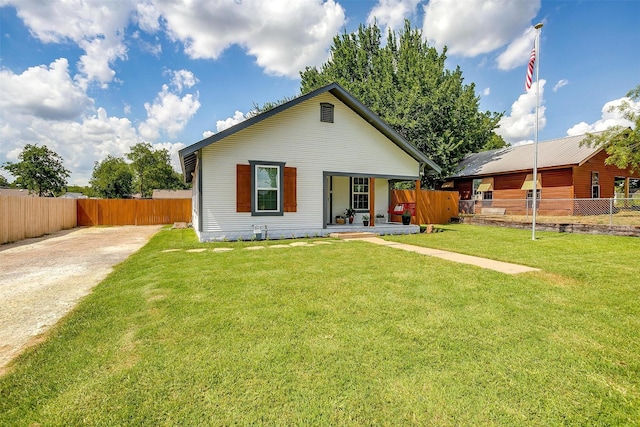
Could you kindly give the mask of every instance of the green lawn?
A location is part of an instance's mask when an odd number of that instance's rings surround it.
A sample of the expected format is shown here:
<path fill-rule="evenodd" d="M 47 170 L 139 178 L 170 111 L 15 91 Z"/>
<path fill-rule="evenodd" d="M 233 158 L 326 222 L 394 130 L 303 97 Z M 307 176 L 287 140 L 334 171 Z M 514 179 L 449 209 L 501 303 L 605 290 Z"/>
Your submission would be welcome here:
<path fill-rule="evenodd" d="M 444 227 L 446 232 L 388 238 L 414 244 L 447 249 L 540 267 L 543 272 L 512 276 L 362 242 L 323 241 L 333 244 L 254 250 L 243 249 L 258 243 L 199 244 L 191 230 L 163 230 L 137 253 L 124 262 L 51 332 L 48 340 L 23 354 L 0 381 L 0 425 L 336 425 L 639 425 L 640 416 L 640 238 L 538 233 L 538 241 L 531 241 L 529 231 L 458 225 Z M 277 245 L 293 241 L 272 241 L 261 245 Z M 229 252 L 213 252 L 222 247 L 235 248 Z M 204 253 L 186 251 L 206 247 Z"/>

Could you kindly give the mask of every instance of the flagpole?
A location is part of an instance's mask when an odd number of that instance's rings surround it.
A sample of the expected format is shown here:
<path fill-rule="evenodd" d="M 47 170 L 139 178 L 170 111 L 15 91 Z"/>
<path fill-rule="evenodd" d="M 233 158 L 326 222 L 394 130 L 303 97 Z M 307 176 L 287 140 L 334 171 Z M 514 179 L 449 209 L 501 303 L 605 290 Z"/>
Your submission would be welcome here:
<path fill-rule="evenodd" d="M 533 211 L 532 214 L 532 240 L 536 239 L 535 233 L 536 229 L 537 193 L 537 174 L 538 152 L 539 109 L 540 93 L 539 78 L 540 56 L 540 35 L 543 24 L 539 23 L 535 25 L 536 32 L 535 45 L 534 44 L 536 59 L 536 96 L 535 119 L 534 131 L 535 143 L 533 174 L 533 192 L 532 207 Z"/>

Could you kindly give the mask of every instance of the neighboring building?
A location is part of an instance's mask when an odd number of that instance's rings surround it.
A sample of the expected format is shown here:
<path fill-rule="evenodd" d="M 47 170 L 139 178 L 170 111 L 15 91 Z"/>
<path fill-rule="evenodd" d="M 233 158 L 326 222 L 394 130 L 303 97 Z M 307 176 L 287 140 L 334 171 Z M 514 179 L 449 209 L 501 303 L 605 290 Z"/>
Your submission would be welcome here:
<path fill-rule="evenodd" d="M 30 194 L 28 189 L 10 188 L 4 187 L 0 187 L 0 196 L 13 197 L 37 197 L 37 193 L 32 193 Z"/>
<path fill-rule="evenodd" d="M 68 192 L 60 196 L 60 198 L 77 199 L 86 199 L 89 197 L 82 193 L 76 192 Z"/>
<path fill-rule="evenodd" d="M 152 199 L 190 199 L 192 196 L 192 190 L 166 190 L 154 189 L 152 195 Z"/>
<path fill-rule="evenodd" d="M 267 229 L 269 238 L 314 236 L 328 234 L 336 216 L 342 215 L 347 208 L 355 209 L 360 222 L 363 215 L 369 215 L 373 226 L 376 213 L 388 213 L 391 183 L 395 181 L 419 180 L 425 169 L 439 172 L 440 168 L 335 82 L 249 119 L 181 150 L 180 157 L 185 181 L 193 183 L 193 226 L 201 240 L 251 238 L 257 230 Z"/>
<path fill-rule="evenodd" d="M 538 212 L 543 215 L 574 215 L 575 204 L 567 199 L 591 199 L 621 197 L 630 197 L 637 186 L 640 178 L 640 173 L 632 174 L 629 170 L 603 164 L 607 156 L 605 149 L 579 145 L 586 135 L 579 135 L 552 140 L 538 143 L 537 185 Z M 533 166 L 536 144 L 528 144 L 471 154 L 459 164 L 459 172 L 448 178 L 441 188 L 460 192 L 460 200 L 476 200 L 475 213 L 482 213 L 478 209 L 507 209 L 510 214 L 524 214 L 528 205 L 519 201 L 533 199 Z"/>

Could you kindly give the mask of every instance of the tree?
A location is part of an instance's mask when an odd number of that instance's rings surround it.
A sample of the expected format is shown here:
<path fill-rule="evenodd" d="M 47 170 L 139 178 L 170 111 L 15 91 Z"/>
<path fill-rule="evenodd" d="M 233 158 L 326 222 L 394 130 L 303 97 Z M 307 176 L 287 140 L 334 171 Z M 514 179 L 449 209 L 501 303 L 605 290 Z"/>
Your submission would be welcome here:
<path fill-rule="evenodd" d="M 100 197 L 107 198 L 121 198 L 131 195 L 133 191 L 133 175 L 130 167 L 123 158 L 109 155 L 101 162 L 95 162 L 92 177 L 89 183 Z"/>
<path fill-rule="evenodd" d="M 99 197 L 99 194 L 90 186 L 68 185 L 66 189 L 66 193 L 80 193 L 88 197 Z"/>
<path fill-rule="evenodd" d="M 150 143 L 140 143 L 133 146 L 130 151 L 126 156 L 130 161 L 134 179 L 134 186 L 143 197 L 150 197 L 154 189 L 182 189 L 187 188 L 183 182 L 180 175 L 170 166 L 170 157 L 168 151 L 165 149 L 154 150 Z"/>
<path fill-rule="evenodd" d="M 9 185 L 9 183 L 7 179 L 2 175 L 0 175 L 0 187 L 8 187 Z"/>
<path fill-rule="evenodd" d="M 32 192 L 37 193 L 39 197 L 46 196 L 54 196 L 59 194 L 63 191 L 67 184 L 67 179 L 71 174 L 63 165 L 63 159 L 56 153 L 50 150 L 45 146 L 40 147 L 36 145 L 27 144 L 19 156 L 20 162 L 14 163 L 8 162 L 3 165 L 3 168 L 11 173 L 16 179 L 15 183 L 18 188 L 25 188 Z"/>
<path fill-rule="evenodd" d="M 628 100 L 624 100 L 620 105 L 610 107 L 609 112 L 617 110 L 621 113 L 624 118 L 632 123 L 632 127 L 628 128 L 621 126 L 613 126 L 600 133 L 594 134 L 588 133 L 586 137 L 581 144 L 597 147 L 603 147 L 609 156 L 604 163 L 608 165 L 614 165 L 622 169 L 630 168 L 631 172 L 640 171 L 640 109 L 630 101 L 640 101 L 640 84 L 627 93 Z"/>
<path fill-rule="evenodd" d="M 404 29 L 397 34 L 389 31 L 386 46 L 381 44 L 381 32 L 375 23 L 366 27 L 361 25 L 356 33 L 334 37 L 330 59 L 319 68 L 307 67 L 301 74 L 301 93 L 307 93 L 332 82 L 337 82 L 378 115 L 407 140 L 413 143 L 425 154 L 443 168 L 440 177 L 426 176 L 423 184 L 431 186 L 438 179 L 451 174 L 466 154 L 505 145 L 504 140 L 493 132 L 503 114 L 479 111 L 479 98 L 475 93 L 475 84 L 463 85 L 462 72 L 458 66 L 454 71 L 445 69 L 446 47 L 441 54 L 423 41 L 421 31 L 411 28 L 409 21 L 405 21 Z"/>

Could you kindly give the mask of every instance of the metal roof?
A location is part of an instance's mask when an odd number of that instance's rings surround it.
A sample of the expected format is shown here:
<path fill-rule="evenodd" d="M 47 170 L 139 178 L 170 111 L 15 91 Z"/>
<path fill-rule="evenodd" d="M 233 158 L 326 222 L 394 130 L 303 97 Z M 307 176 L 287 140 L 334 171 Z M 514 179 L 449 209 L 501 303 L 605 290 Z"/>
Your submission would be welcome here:
<path fill-rule="evenodd" d="M 532 170 L 535 156 L 535 144 L 528 144 L 524 145 L 511 146 L 500 149 L 471 154 L 460 162 L 458 172 L 449 178 L 475 176 L 483 176 L 518 171 Z M 537 168 L 548 168 L 573 165 L 581 165 L 600 151 L 602 147 L 580 146 L 580 143 L 587 135 L 578 135 L 555 139 L 538 143 L 538 155 Z"/>
<path fill-rule="evenodd" d="M 425 164 L 431 169 L 438 173 L 442 171 L 440 167 L 426 156 L 414 145 L 405 139 L 362 103 L 356 99 L 337 83 L 333 83 L 301 96 L 255 116 L 189 146 L 179 151 L 182 170 L 186 182 L 191 182 L 196 163 L 196 155 L 197 151 L 207 146 L 294 106 L 325 92 L 330 93 L 351 109 L 417 161 Z"/>

